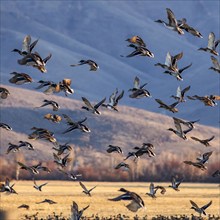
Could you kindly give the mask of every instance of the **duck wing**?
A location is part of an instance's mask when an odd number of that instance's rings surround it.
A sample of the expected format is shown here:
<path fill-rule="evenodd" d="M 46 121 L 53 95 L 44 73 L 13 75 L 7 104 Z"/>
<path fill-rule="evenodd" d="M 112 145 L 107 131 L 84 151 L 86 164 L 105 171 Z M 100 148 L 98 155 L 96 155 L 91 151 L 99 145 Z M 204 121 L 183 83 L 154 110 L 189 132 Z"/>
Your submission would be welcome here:
<path fill-rule="evenodd" d="M 208 46 L 207 47 L 212 50 L 215 49 L 215 34 L 212 32 L 211 32 L 208 37 Z"/>
<path fill-rule="evenodd" d="M 98 109 L 106 100 L 106 98 L 105 98 L 102 100 L 94 106 L 94 109 Z"/>
<path fill-rule="evenodd" d="M 167 13 L 167 17 L 169 21 L 169 25 L 173 27 L 176 27 L 177 26 L 177 22 L 174 14 L 171 9 L 167 8 L 166 9 Z"/>
<path fill-rule="evenodd" d="M 43 62 L 46 64 L 48 60 L 49 60 L 52 56 L 51 52 L 47 57 L 43 59 Z"/>
<path fill-rule="evenodd" d="M 213 64 L 216 69 L 220 69 L 220 65 L 217 59 L 213 56 L 211 56 L 211 60 Z"/>
<path fill-rule="evenodd" d="M 185 70 L 192 66 L 192 63 L 190 63 L 190 64 L 186 66 L 183 68 L 179 69 L 179 72 L 180 74 Z"/>
<path fill-rule="evenodd" d="M 191 205 L 197 209 L 199 209 L 198 205 L 194 202 L 191 200 L 190 201 Z"/>
<path fill-rule="evenodd" d="M 89 109 L 93 110 L 94 108 L 89 101 L 89 100 L 84 97 L 82 97 L 82 99 L 85 104 Z"/>
<path fill-rule="evenodd" d="M 84 184 L 80 181 L 79 183 L 81 187 L 82 187 L 84 191 L 88 192 L 88 191 Z"/>
<path fill-rule="evenodd" d="M 212 201 L 210 201 L 210 202 L 202 207 L 200 208 L 204 210 L 208 208 L 212 203 Z"/>

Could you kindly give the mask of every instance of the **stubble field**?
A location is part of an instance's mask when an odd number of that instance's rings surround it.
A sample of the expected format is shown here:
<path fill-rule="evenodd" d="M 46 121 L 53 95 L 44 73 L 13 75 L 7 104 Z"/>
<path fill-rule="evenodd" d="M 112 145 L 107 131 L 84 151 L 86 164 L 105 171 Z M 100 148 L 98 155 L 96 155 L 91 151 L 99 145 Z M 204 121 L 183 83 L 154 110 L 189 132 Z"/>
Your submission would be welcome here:
<path fill-rule="evenodd" d="M 20 219 L 26 215 L 31 215 L 37 212 L 39 217 L 46 217 L 54 212 L 58 214 L 62 212 L 64 217 L 69 217 L 71 212 L 71 205 L 73 200 L 78 204 L 80 209 L 88 205 L 91 205 L 84 213 L 83 215 L 89 217 L 93 215 L 108 217 L 113 215 L 122 214 L 129 216 L 130 220 L 137 214 L 140 218 L 147 216 L 150 220 L 153 216 L 160 215 L 168 216 L 173 215 L 186 215 L 197 214 L 191 208 L 190 199 L 197 203 L 200 207 L 212 200 L 212 205 L 207 209 L 207 213 L 215 216 L 220 215 L 219 204 L 220 189 L 218 184 L 199 184 L 183 183 L 179 186 L 181 191 L 177 192 L 168 187 L 169 183 L 158 183 L 166 188 L 166 192 L 165 195 L 157 194 L 157 198 L 153 199 L 145 194 L 149 191 L 149 187 L 150 183 L 130 183 L 94 182 L 82 182 L 89 188 L 97 186 L 92 192 L 92 198 L 82 193 L 82 189 L 78 182 L 58 181 L 49 181 L 47 185 L 44 187 L 42 193 L 34 189 L 32 181 L 17 181 L 14 187 L 18 194 L 8 195 L 1 193 L 1 209 L 7 211 L 9 214 L 9 220 Z M 122 193 L 118 191 L 121 187 L 137 193 L 141 196 L 145 203 L 145 209 L 140 209 L 137 213 L 129 212 L 125 206 L 130 202 L 128 201 L 120 201 L 116 202 L 110 201 L 107 200 L 122 194 Z M 51 205 L 46 203 L 36 204 L 36 202 L 40 202 L 47 198 L 58 203 Z M 26 204 L 30 206 L 29 210 L 16 208 L 22 204 Z M 37 181 L 38 185 L 47 181 Z"/>

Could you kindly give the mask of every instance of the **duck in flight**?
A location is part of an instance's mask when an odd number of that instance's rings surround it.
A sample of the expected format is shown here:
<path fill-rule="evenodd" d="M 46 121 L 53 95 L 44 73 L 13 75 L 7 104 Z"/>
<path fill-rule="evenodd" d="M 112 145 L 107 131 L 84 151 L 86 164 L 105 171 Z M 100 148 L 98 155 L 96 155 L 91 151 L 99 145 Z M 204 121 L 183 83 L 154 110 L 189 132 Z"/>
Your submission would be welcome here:
<path fill-rule="evenodd" d="M 97 187 L 98 186 L 95 186 L 88 190 L 84 184 L 80 181 L 79 183 L 83 190 L 83 194 L 84 193 L 89 196 L 91 197 L 91 191 Z"/>
<path fill-rule="evenodd" d="M 213 64 L 213 66 L 208 69 L 211 69 L 219 73 L 220 73 L 220 64 L 218 60 L 213 56 L 211 56 L 211 60 Z"/>
<path fill-rule="evenodd" d="M 107 150 L 105 150 L 109 153 L 116 152 L 120 154 L 124 153 L 123 152 L 121 148 L 122 147 L 117 146 L 109 145 Z"/>
<path fill-rule="evenodd" d="M 170 105 L 165 104 L 164 102 L 159 99 L 155 99 L 156 102 L 160 104 L 159 108 L 163 108 L 174 113 L 178 112 L 178 109 L 175 107 L 180 103 L 178 101 Z"/>
<path fill-rule="evenodd" d="M 27 74 L 23 73 L 22 73 L 13 72 L 9 74 L 15 75 L 13 77 L 9 79 L 9 82 L 14 84 L 19 85 L 25 84 L 33 82 L 32 78 Z"/>
<path fill-rule="evenodd" d="M 146 47 L 146 45 L 141 37 L 140 37 L 136 35 L 134 36 L 133 36 L 130 38 L 129 38 L 125 40 L 132 44 L 135 44 L 139 46 Z"/>
<path fill-rule="evenodd" d="M 131 47 L 135 49 L 132 53 L 128 54 L 126 57 L 142 56 L 148 56 L 146 57 L 154 58 L 154 54 L 148 49 L 145 47 L 141 46 L 137 46 L 133 44 L 129 44 L 128 47 Z M 124 57 L 122 54 L 121 57 Z"/>
<path fill-rule="evenodd" d="M 191 209 L 194 209 L 198 214 L 199 212 L 200 218 L 202 214 L 206 215 L 205 209 L 206 210 L 212 203 L 212 201 L 211 201 L 207 204 L 201 207 L 199 207 L 196 203 L 191 200 L 190 201 L 191 205 L 192 205 Z"/>
<path fill-rule="evenodd" d="M 179 102 L 185 102 L 186 100 L 184 98 L 186 92 L 190 90 L 190 86 L 187 87 L 182 90 L 181 91 L 181 87 L 179 86 L 178 86 L 176 94 L 176 96 L 172 95 L 171 97 L 178 101 Z"/>
<path fill-rule="evenodd" d="M 157 190 L 161 190 L 161 194 L 165 194 L 166 190 L 163 186 L 159 186 L 158 184 L 158 186 L 154 186 L 154 183 L 151 182 L 150 187 L 149 186 L 150 192 L 145 194 L 147 194 L 147 195 L 153 198 L 156 198 L 156 194 Z"/>
<path fill-rule="evenodd" d="M 75 64 L 69 65 L 73 67 L 82 65 L 86 64 L 90 66 L 90 71 L 97 71 L 99 68 L 98 64 L 94 61 L 92 60 L 80 60 L 78 64 Z"/>
<path fill-rule="evenodd" d="M 34 184 L 33 188 L 34 188 L 39 191 L 42 191 L 42 187 L 48 184 L 48 182 L 44 183 L 40 185 L 37 185 L 36 181 L 34 179 Z"/>
<path fill-rule="evenodd" d="M 180 191 L 179 188 L 179 187 L 183 180 L 183 178 L 182 178 L 178 180 L 177 179 L 175 176 L 172 176 L 171 183 L 172 184 L 168 186 L 170 187 L 176 191 Z"/>
<path fill-rule="evenodd" d="M 8 194 L 19 194 L 13 189 L 15 188 L 13 188 L 15 184 L 10 185 L 10 181 L 7 177 L 4 184 L 0 184 L 0 192 L 6 192 Z"/>
<path fill-rule="evenodd" d="M 0 98 L 2 99 L 6 99 L 10 94 L 9 90 L 3 87 L 0 87 Z"/>
<path fill-rule="evenodd" d="M 80 210 L 79 209 L 78 205 L 74 200 L 73 203 L 71 207 L 71 218 L 69 219 L 76 220 L 80 220 L 82 216 L 84 211 L 89 208 L 89 205 Z"/>
<path fill-rule="evenodd" d="M 11 125 L 10 127 L 9 125 L 4 123 L 0 123 L 0 128 L 2 128 L 9 131 L 12 131 Z"/>
<path fill-rule="evenodd" d="M 46 100 L 46 99 L 42 101 L 45 103 L 40 106 L 35 108 L 39 108 L 44 107 L 48 105 L 51 105 L 53 109 L 53 111 L 58 111 L 58 110 L 60 107 L 58 103 L 52 100 Z"/>
<path fill-rule="evenodd" d="M 199 142 L 207 147 L 211 146 L 210 145 L 210 143 L 208 143 L 216 137 L 214 136 L 213 136 L 207 139 L 200 139 L 196 137 L 193 136 L 190 138 L 198 142 Z"/>

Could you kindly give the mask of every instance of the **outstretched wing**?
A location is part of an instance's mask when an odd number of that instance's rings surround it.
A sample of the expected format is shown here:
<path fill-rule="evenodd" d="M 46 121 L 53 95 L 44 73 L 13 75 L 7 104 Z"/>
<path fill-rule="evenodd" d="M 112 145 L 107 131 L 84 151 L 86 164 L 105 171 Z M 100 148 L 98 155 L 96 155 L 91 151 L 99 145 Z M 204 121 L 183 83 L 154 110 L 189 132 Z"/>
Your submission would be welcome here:
<path fill-rule="evenodd" d="M 106 98 L 105 98 L 102 100 L 93 107 L 96 109 L 97 109 L 105 102 Z"/>
<path fill-rule="evenodd" d="M 190 201 L 190 202 L 192 205 L 193 206 L 198 209 L 199 209 L 198 205 L 194 202 L 191 200 Z"/>
<path fill-rule="evenodd" d="M 212 201 L 210 201 L 210 202 L 202 207 L 200 208 L 204 210 L 208 208 L 212 203 Z"/>
<path fill-rule="evenodd" d="M 86 106 L 90 109 L 94 109 L 94 108 L 89 101 L 89 100 L 84 97 L 82 97 L 82 99 Z"/>
<path fill-rule="evenodd" d="M 80 185 L 83 189 L 83 190 L 88 191 L 84 184 L 80 181 L 79 183 Z"/>

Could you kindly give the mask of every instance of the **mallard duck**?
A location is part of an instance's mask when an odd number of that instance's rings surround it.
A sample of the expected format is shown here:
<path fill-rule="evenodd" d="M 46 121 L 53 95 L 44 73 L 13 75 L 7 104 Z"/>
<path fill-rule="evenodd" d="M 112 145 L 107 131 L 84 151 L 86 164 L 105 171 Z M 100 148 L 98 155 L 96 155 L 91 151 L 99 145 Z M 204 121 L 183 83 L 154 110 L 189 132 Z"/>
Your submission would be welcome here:
<path fill-rule="evenodd" d="M 185 161 L 183 161 L 185 164 L 194 166 L 195 167 L 202 170 L 202 171 L 207 170 L 207 167 L 203 164 L 199 162 Z"/>
<path fill-rule="evenodd" d="M 186 100 L 184 98 L 186 92 L 190 90 L 190 86 L 187 87 L 182 90 L 181 91 L 181 87 L 179 86 L 178 86 L 176 94 L 176 96 L 172 95 L 171 97 L 178 101 L 179 102 L 185 102 Z"/>
<path fill-rule="evenodd" d="M 194 36 L 201 38 L 203 38 L 202 34 L 197 30 L 190 26 L 185 22 L 187 22 L 186 18 L 181 19 L 183 20 L 178 20 L 177 22 L 179 27 L 184 30 L 193 35 Z"/>
<path fill-rule="evenodd" d="M 146 47 L 146 45 L 141 37 L 140 37 L 136 35 L 134 36 L 133 36 L 130 38 L 129 38 L 125 40 L 133 44 L 137 44 L 139 46 Z"/>
<path fill-rule="evenodd" d="M 173 117 L 175 128 L 176 126 L 176 130 L 172 129 L 174 128 L 170 128 L 167 130 L 171 131 L 181 138 L 185 140 L 187 140 L 186 134 L 192 130 L 194 128 L 193 123 L 197 122 L 196 121 L 188 122 L 186 122 L 181 119 Z M 187 130 L 183 130 L 181 124 L 183 124 L 187 126 L 188 128 Z"/>
<path fill-rule="evenodd" d="M 89 128 L 84 124 L 82 123 L 84 122 L 88 119 L 86 118 L 80 121 L 74 122 L 70 117 L 65 114 L 63 114 L 63 116 L 67 123 L 70 127 L 65 131 L 62 133 L 64 134 L 73 130 L 78 129 L 82 131 L 82 132 L 86 132 L 87 133 L 91 132 Z"/>
<path fill-rule="evenodd" d="M 51 148 L 57 151 L 57 155 L 62 155 L 65 151 L 69 151 L 67 152 L 72 151 L 72 147 L 67 143 L 63 144 L 65 145 L 58 145 L 59 148 L 52 147 L 54 148 Z"/>
<path fill-rule="evenodd" d="M 178 112 L 178 109 L 176 107 L 179 103 L 180 102 L 176 102 L 170 105 L 165 104 L 164 102 L 159 99 L 156 99 L 154 100 L 160 104 L 159 108 L 163 108 L 170 111 L 174 113 Z"/>
<path fill-rule="evenodd" d="M 29 150 L 34 150 L 34 148 L 32 144 L 26 141 L 19 141 L 20 145 L 19 143 L 19 148 L 24 147 L 25 147 Z"/>
<path fill-rule="evenodd" d="M 137 46 L 133 44 L 131 44 L 127 46 L 134 48 L 135 50 L 131 53 L 126 56 L 126 57 L 141 56 L 145 56 L 149 57 L 154 58 L 154 54 L 148 49 L 145 47 L 141 46 Z M 122 54 L 121 57 L 124 57 Z"/>
<path fill-rule="evenodd" d="M 207 152 L 203 154 L 196 158 L 197 161 L 202 164 L 208 163 L 209 158 L 212 154 L 214 152 L 211 151 L 209 152 Z"/>
<path fill-rule="evenodd" d="M 216 49 L 218 45 L 220 42 L 220 40 L 215 41 L 215 34 L 212 32 L 211 32 L 208 37 L 208 46 L 205 48 L 200 48 L 197 50 L 207 51 L 205 52 L 210 52 L 210 53 L 215 55 L 217 56 L 219 55 Z"/>
<path fill-rule="evenodd" d="M 117 146 L 109 145 L 107 150 L 105 150 L 109 153 L 116 152 L 120 154 L 124 153 L 123 152 L 121 148 L 122 147 Z"/>
<path fill-rule="evenodd" d="M 9 93 L 8 89 L 1 87 L 0 88 L 0 95 L 1 99 L 5 99 L 10 95 L 10 91 Z"/>
<path fill-rule="evenodd" d="M 166 190 L 163 186 L 156 186 L 155 188 L 154 183 L 151 182 L 150 187 L 149 186 L 150 192 L 145 194 L 147 194 L 147 195 L 153 198 L 156 198 L 156 194 L 157 190 L 161 190 L 161 194 L 165 194 Z"/>
<path fill-rule="evenodd" d="M 37 164 L 32 166 L 34 169 L 41 170 L 45 172 L 50 173 L 51 171 L 48 167 L 44 166 L 42 166 L 42 162 L 40 162 Z"/>
<path fill-rule="evenodd" d="M 207 147 L 211 145 L 210 144 L 209 142 L 214 139 L 215 136 L 211 136 L 213 137 L 207 139 L 203 139 L 203 140 L 196 137 L 193 137 L 192 135 L 191 139 L 192 139 L 199 142 Z"/>
<path fill-rule="evenodd" d="M 70 219 L 73 220 L 80 220 L 82 216 L 84 211 L 89 208 L 89 205 L 80 210 L 79 209 L 77 204 L 74 200 L 73 203 L 71 207 L 71 215 Z"/>
<path fill-rule="evenodd" d="M 95 105 L 93 106 L 90 102 L 89 100 L 84 97 L 82 97 L 82 99 L 84 103 L 86 106 L 82 106 L 82 109 L 84 109 L 88 111 L 94 113 L 92 114 L 101 115 L 101 113 L 102 112 L 98 111 L 98 109 L 105 101 L 107 99 L 105 98 Z"/>
<path fill-rule="evenodd" d="M 7 178 L 6 177 L 5 184 L 1 184 L 0 187 L 0 192 L 6 192 L 8 194 L 18 194 L 13 188 L 15 184 L 10 185 L 10 180 Z"/>
<path fill-rule="evenodd" d="M 73 180 L 77 180 L 79 176 L 80 178 L 82 176 L 82 174 L 78 174 L 67 172 L 66 172 L 63 170 L 58 168 L 59 171 L 63 173 L 69 178 Z"/>
<path fill-rule="evenodd" d="M 25 204 L 23 204 L 17 207 L 18 209 L 23 208 L 27 210 L 29 210 L 30 206 L 29 208 L 29 205 Z"/>
<path fill-rule="evenodd" d="M 52 81 L 48 81 L 40 80 L 37 82 L 41 84 L 37 87 L 34 89 L 40 89 L 46 86 L 51 86 L 49 85 L 56 84 Z"/>
<path fill-rule="evenodd" d="M 27 55 L 22 58 L 23 59 L 18 60 L 18 63 L 21 65 L 33 66 L 33 67 L 38 69 L 39 70 L 43 73 L 47 73 L 46 64 L 48 61 L 52 56 L 52 54 L 49 54 L 46 58 L 42 59 L 40 55 L 36 52 L 33 53 L 27 54 Z"/>
<path fill-rule="evenodd" d="M 60 122 L 62 119 L 62 117 L 58 115 L 54 114 L 53 115 L 49 113 L 45 115 L 44 114 L 44 118 L 51 121 L 55 123 L 60 123 Z"/>
<path fill-rule="evenodd" d="M 212 201 L 211 201 L 207 204 L 203 206 L 200 208 L 199 208 L 197 204 L 191 200 L 190 201 L 191 205 L 192 205 L 191 209 L 193 209 L 200 214 L 200 218 L 202 214 L 206 215 L 205 209 L 206 210 L 212 203 Z"/>
<path fill-rule="evenodd" d="M 20 167 L 20 169 L 23 169 L 30 172 L 30 173 L 34 175 L 39 174 L 39 172 L 36 168 L 32 166 L 28 166 L 20 162 L 17 162 L 17 163 Z"/>
<path fill-rule="evenodd" d="M 97 187 L 98 186 L 95 186 L 88 190 L 84 184 L 80 181 L 79 183 L 83 190 L 83 194 L 84 193 L 89 196 L 91 197 L 91 191 Z"/>
<path fill-rule="evenodd" d="M 104 107 L 118 112 L 117 106 L 120 99 L 122 99 L 122 98 L 124 94 L 124 90 L 122 90 L 122 91 L 117 97 L 118 91 L 117 87 L 116 89 L 109 98 L 109 103 L 105 104 L 104 102 L 102 105 Z"/>
<path fill-rule="evenodd" d="M 21 147 L 19 145 L 11 144 L 13 143 L 8 143 L 9 146 L 7 150 L 6 154 L 9 154 L 12 150 L 12 152 L 16 152 L 20 150 L 19 148 Z"/>
<path fill-rule="evenodd" d="M 190 64 L 180 69 L 179 68 L 177 72 L 175 72 L 168 70 L 164 71 L 165 74 L 168 74 L 175 77 L 177 80 L 182 81 L 183 81 L 182 75 L 181 75 L 183 71 L 184 71 L 193 65 L 192 64 L 191 62 Z"/>
<path fill-rule="evenodd" d="M 114 168 L 116 169 L 120 169 L 122 167 L 126 169 L 129 169 L 130 168 L 129 164 L 122 162 L 121 162 Z"/>
<path fill-rule="evenodd" d="M 22 56 L 26 56 L 26 55 L 31 53 L 33 49 L 36 45 L 38 41 L 38 39 L 31 43 L 31 37 L 30 35 L 26 35 L 23 40 L 22 47 L 22 49 L 21 50 L 17 49 L 13 49 L 12 52 L 16 52 L 20 54 Z"/>
<path fill-rule="evenodd" d="M 171 184 L 173 184 L 168 186 L 172 188 L 176 191 L 181 191 L 179 189 L 179 185 L 182 183 L 183 179 L 182 177 L 180 180 L 177 180 L 175 176 L 172 176 L 171 183 Z"/>
<path fill-rule="evenodd" d="M 213 107 L 217 105 L 217 103 L 213 100 L 218 100 L 218 95 L 217 97 L 216 95 L 217 99 L 214 98 L 216 97 L 212 95 L 210 96 L 201 96 L 195 95 L 193 96 L 188 96 L 187 95 L 188 99 L 193 100 L 198 100 L 204 103 L 205 106 L 208 106 Z"/>
<path fill-rule="evenodd" d="M 128 209 L 133 212 L 137 212 L 139 210 L 137 209 L 144 208 L 145 206 L 143 199 L 137 194 L 137 193 L 129 191 L 123 188 L 121 188 L 118 190 L 125 193 L 121 195 L 112 199 L 108 199 L 108 200 L 113 201 L 128 200 L 132 200 L 131 201 L 127 206 L 126 204 L 127 209 Z"/>
<path fill-rule="evenodd" d="M 178 34 L 183 35 L 184 33 L 179 26 L 174 14 L 171 10 L 172 9 L 166 8 L 167 15 L 169 23 L 166 22 L 162 20 L 156 20 L 155 22 L 161 23 L 164 24 L 165 28 L 166 26 L 167 28 L 177 32 Z"/>
<path fill-rule="evenodd" d="M 9 125 L 4 123 L 0 123 L 0 128 L 2 128 L 9 131 L 12 131 L 11 125 L 10 127 Z"/>
<path fill-rule="evenodd" d="M 40 202 L 36 202 L 36 204 L 46 203 L 51 204 L 56 204 L 58 203 L 54 201 L 49 199 L 46 199 Z"/>
<path fill-rule="evenodd" d="M 26 83 L 30 83 L 34 81 L 32 79 L 28 74 L 22 73 L 13 72 L 9 74 L 15 75 L 10 79 L 9 78 L 9 82 L 17 85 L 21 85 Z"/>
<path fill-rule="evenodd" d="M 40 106 L 35 108 L 40 108 L 45 106 L 50 105 L 53 107 L 53 111 L 58 111 L 58 110 L 60 107 L 58 103 L 52 100 L 46 100 L 46 99 L 42 101 L 45 103 Z"/>
<path fill-rule="evenodd" d="M 62 158 L 58 155 L 54 153 L 53 152 L 54 162 L 55 163 L 62 168 L 65 167 L 67 167 L 67 165 L 72 159 L 73 158 L 69 158 L 69 154 L 68 154 L 64 157 Z"/>
<path fill-rule="evenodd" d="M 209 68 L 210 69 L 211 69 L 219 73 L 220 73 L 220 65 L 218 60 L 213 56 L 211 56 L 211 60 L 214 66 Z"/>
<path fill-rule="evenodd" d="M 74 90 L 70 87 L 72 82 L 72 80 L 70 79 L 63 79 L 60 83 L 59 81 L 60 90 L 63 91 L 64 91 L 66 97 L 68 94 L 73 94 L 74 92 Z"/>
<path fill-rule="evenodd" d="M 91 60 L 80 60 L 78 64 L 75 64 L 69 65 L 73 67 L 81 65 L 88 64 L 90 67 L 90 71 L 95 71 L 100 68 L 99 67 L 98 65 L 95 61 Z"/>
<path fill-rule="evenodd" d="M 34 184 L 33 188 L 34 188 L 39 191 L 42 191 L 42 187 L 48 184 L 48 182 L 41 184 L 42 185 L 37 185 L 35 180 L 34 179 Z"/>

